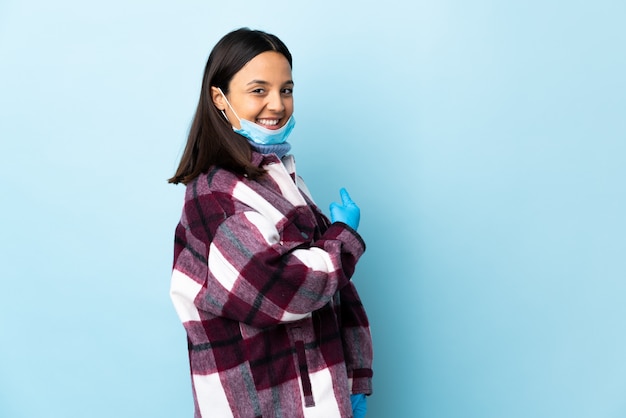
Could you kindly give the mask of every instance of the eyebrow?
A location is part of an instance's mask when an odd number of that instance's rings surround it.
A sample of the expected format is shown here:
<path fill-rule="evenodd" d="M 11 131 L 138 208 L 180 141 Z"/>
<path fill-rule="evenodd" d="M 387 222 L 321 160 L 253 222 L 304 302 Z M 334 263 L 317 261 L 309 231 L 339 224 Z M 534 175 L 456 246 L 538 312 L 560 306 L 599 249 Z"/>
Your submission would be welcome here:
<path fill-rule="evenodd" d="M 253 80 L 246 84 L 248 85 L 255 84 L 268 85 L 269 83 L 269 82 L 262 80 Z M 287 81 L 282 84 L 284 85 L 288 85 L 286 84 L 294 85 L 294 84 L 293 80 L 287 80 Z"/>

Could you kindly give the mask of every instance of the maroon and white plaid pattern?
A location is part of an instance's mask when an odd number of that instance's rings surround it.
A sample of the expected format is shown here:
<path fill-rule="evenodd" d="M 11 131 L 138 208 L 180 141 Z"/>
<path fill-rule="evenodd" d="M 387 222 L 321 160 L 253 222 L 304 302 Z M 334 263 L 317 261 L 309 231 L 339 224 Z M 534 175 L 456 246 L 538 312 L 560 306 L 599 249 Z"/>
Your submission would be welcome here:
<path fill-rule="evenodd" d="M 368 320 L 356 290 L 350 279 L 366 246 L 360 236 L 346 225 L 329 223 L 312 201 L 305 187 L 296 175 L 293 157 L 287 155 L 281 163 L 276 156 L 253 153 L 253 162 L 266 168 L 267 174 L 256 182 L 223 169 L 214 168 L 188 184 L 181 220 L 176 229 L 171 295 L 176 310 L 187 332 L 196 417 L 256 417 L 311 418 L 352 417 L 349 395 L 355 393 L 371 394 L 372 362 L 372 345 Z"/>

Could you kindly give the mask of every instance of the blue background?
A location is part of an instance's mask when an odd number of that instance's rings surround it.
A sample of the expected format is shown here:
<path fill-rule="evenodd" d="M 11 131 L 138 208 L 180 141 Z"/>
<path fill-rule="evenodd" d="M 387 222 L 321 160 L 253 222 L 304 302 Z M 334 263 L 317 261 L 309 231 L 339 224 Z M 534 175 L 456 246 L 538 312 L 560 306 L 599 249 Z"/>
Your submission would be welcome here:
<path fill-rule="evenodd" d="M 297 125 L 291 139 L 301 172 L 322 208 L 338 197 L 338 189 L 345 185 L 362 209 L 361 231 L 369 246 L 354 278 L 370 316 L 375 344 L 375 394 L 369 400 L 369 417 L 483 418 L 626 417 L 626 220 L 626 116 L 624 1 L 463 1 L 459 0 L 274 2 L 142 1 L 0 1 L 0 168 L 2 201 L 0 259 L 0 417 L 192 417 L 185 335 L 168 297 L 174 228 L 180 213 L 183 189 L 165 183 L 176 167 L 198 97 L 203 68 L 210 49 L 228 31 L 244 26 L 275 32 L 293 52 Z"/>

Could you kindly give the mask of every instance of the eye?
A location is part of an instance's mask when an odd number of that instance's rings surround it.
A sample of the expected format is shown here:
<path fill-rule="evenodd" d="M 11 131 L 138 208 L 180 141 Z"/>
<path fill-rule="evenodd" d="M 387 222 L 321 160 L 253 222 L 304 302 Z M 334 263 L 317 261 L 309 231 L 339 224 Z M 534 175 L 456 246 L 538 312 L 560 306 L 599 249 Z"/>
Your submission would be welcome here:
<path fill-rule="evenodd" d="M 293 93 L 293 88 L 283 88 L 281 91 L 282 94 L 284 95 L 291 96 Z"/>
<path fill-rule="evenodd" d="M 250 92 L 257 94 L 261 94 L 265 93 L 265 89 L 261 88 L 257 88 L 253 90 Z"/>

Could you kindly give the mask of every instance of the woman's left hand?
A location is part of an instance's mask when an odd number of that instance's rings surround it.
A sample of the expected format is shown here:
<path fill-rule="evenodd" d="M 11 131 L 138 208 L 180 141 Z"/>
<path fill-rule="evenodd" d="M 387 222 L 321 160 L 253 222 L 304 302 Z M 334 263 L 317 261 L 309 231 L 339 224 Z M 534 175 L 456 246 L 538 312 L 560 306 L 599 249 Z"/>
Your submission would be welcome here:
<path fill-rule="evenodd" d="M 353 413 L 354 418 L 364 418 L 367 411 L 366 397 L 365 394 L 356 394 L 351 396 L 351 401 Z"/>

